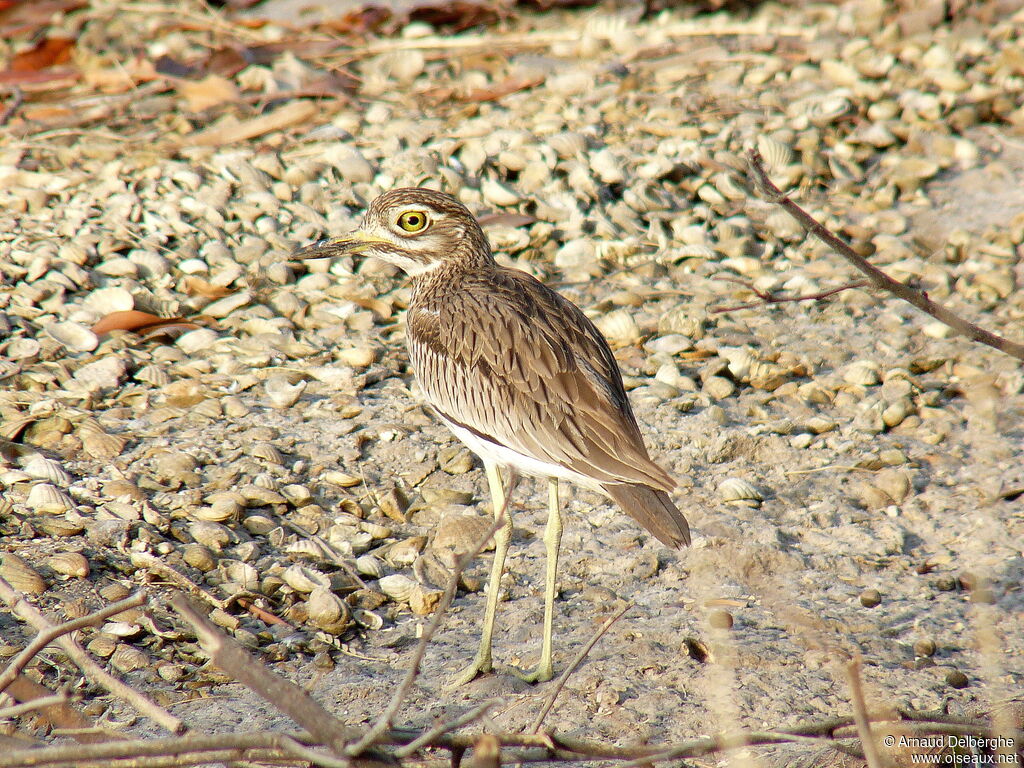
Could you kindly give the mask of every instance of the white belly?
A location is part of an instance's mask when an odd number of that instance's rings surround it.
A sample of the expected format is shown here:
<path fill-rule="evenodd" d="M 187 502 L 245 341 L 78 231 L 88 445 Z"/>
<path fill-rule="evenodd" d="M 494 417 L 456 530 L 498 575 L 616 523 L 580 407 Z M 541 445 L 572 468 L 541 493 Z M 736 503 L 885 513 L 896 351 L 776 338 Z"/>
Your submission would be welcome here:
<path fill-rule="evenodd" d="M 557 464 L 547 462 L 519 453 L 504 446 L 498 445 L 482 439 L 472 432 L 460 426 L 453 424 L 442 417 L 445 424 L 466 446 L 486 462 L 491 462 L 502 467 L 512 467 L 521 474 L 538 477 L 555 478 L 572 482 L 593 490 L 603 493 L 600 485 L 591 478 Z"/>

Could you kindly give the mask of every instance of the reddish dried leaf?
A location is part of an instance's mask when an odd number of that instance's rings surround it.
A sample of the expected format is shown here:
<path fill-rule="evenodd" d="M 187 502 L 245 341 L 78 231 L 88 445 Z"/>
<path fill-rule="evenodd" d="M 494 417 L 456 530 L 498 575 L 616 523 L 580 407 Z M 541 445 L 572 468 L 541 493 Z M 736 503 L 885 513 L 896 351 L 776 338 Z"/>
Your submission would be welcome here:
<path fill-rule="evenodd" d="M 184 280 L 184 285 L 187 295 L 194 296 L 200 296 L 211 299 L 219 299 L 231 294 L 235 291 L 228 287 L 215 285 L 195 276 L 187 276 Z"/>
<path fill-rule="evenodd" d="M 152 335 L 154 331 L 163 331 L 183 327 L 189 330 L 199 328 L 199 325 L 184 318 L 164 318 L 145 312 L 134 310 L 112 312 L 102 318 L 92 327 L 92 331 L 98 335 L 106 334 L 116 330 L 130 331 Z"/>
<path fill-rule="evenodd" d="M 35 92 L 70 87 L 78 81 L 80 74 L 77 70 L 63 67 L 59 67 L 36 71 L 14 71 L 8 70 L 0 72 L 0 85 L 6 85 L 17 86 L 27 92 Z"/>
<path fill-rule="evenodd" d="M 193 112 L 201 112 L 221 104 L 237 101 L 239 97 L 239 91 L 232 81 L 218 75 L 209 75 L 201 80 L 184 80 L 178 81 L 177 86 L 178 93 L 185 99 L 187 109 Z"/>
<path fill-rule="evenodd" d="M 57 37 L 45 38 L 32 48 L 15 55 L 10 62 L 9 70 L 15 72 L 32 72 L 45 69 L 69 62 L 75 42 L 73 38 Z"/>
<path fill-rule="evenodd" d="M 52 24 L 54 16 L 86 5 L 86 0 L 34 0 L 29 2 L 4 2 L 0 7 L 0 37 L 6 40 L 31 38 L 37 31 Z"/>
<path fill-rule="evenodd" d="M 474 89 L 466 94 L 463 100 L 471 103 L 496 100 L 512 93 L 536 87 L 544 82 L 544 77 L 538 76 L 529 78 L 519 77 L 512 77 L 486 88 Z"/>

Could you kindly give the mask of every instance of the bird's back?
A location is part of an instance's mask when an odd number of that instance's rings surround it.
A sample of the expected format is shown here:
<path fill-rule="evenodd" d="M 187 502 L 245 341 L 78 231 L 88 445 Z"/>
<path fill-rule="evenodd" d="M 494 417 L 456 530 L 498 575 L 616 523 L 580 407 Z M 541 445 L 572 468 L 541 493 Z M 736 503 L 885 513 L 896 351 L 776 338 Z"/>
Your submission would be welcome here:
<path fill-rule="evenodd" d="M 613 483 L 640 483 L 666 492 L 676 485 L 668 474 L 650 460 L 625 392 L 618 366 L 604 338 L 579 308 L 523 271 L 494 267 L 485 271 L 439 270 L 417 285 L 407 317 L 410 355 L 426 398 L 445 419 L 471 431 L 474 435 L 536 460 L 558 465 L 589 479 L 592 487 Z"/>

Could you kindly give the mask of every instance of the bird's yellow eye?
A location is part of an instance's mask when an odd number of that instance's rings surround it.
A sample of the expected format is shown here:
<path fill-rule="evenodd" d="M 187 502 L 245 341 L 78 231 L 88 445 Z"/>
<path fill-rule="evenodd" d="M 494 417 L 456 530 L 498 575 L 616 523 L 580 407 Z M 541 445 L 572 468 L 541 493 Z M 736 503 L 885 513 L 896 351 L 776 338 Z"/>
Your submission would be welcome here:
<path fill-rule="evenodd" d="M 397 223 L 403 230 L 410 233 L 414 233 L 422 231 L 428 225 L 428 218 L 426 212 L 415 210 L 403 212 L 398 218 Z"/>

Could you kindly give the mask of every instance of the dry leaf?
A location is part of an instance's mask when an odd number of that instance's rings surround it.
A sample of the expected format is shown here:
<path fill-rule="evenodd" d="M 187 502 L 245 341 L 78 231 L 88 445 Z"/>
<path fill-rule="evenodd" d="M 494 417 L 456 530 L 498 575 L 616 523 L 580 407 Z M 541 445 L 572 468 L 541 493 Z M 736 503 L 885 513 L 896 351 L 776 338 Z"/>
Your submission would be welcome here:
<path fill-rule="evenodd" d="M 199 81 L 182 80 L 177 83 L 177 91 L 185 99 L 188 111 L 201 112 L 223 103 L 237 101 L 239 97 L 239 91 L 233 82 L 219 75 L 212 74 Z"/>
<path fill-rule="evenodd" d="M 9 71 L 16 72 L 38 71 L 69 62 L 75 42 L 73 38 L 57 37 L 45 38 L 32 48 L 17 54 L 12 58 L 9 67 Z"/>
<path fill-rule="evenodd" d="M 110 313 L 102 318 L 90 329 L 99 336 L 117 330 L 131 331 L 142 334 L 148 338 L 152 337 L 156 332 L 169 333 L 184 330 L 192 330 L 200 327 L 199 324 L 183 318 L 162 318 L 158 316 L 136 310 L 130 310 Z"/>
<path fill-rule="evenodd" d="M 243 122 L 232 124 L 222 124 L 209 129 L 191 134 L 183 138 L 190 145 L 217 146 L 242 141 L 309 121 L 317 114 L 318 108 L 312 101 L 293 101 L 265 115 Z"/>
<path fill-rule="evenodd" d="M 201 278 L 193 276 L 188 276 L 183 280 L 185 292 L 190 296 L 200 296 L 205 298 L 214 299 L 222 298 L 235 292 L 231 287 L 215 285 Z"/>

